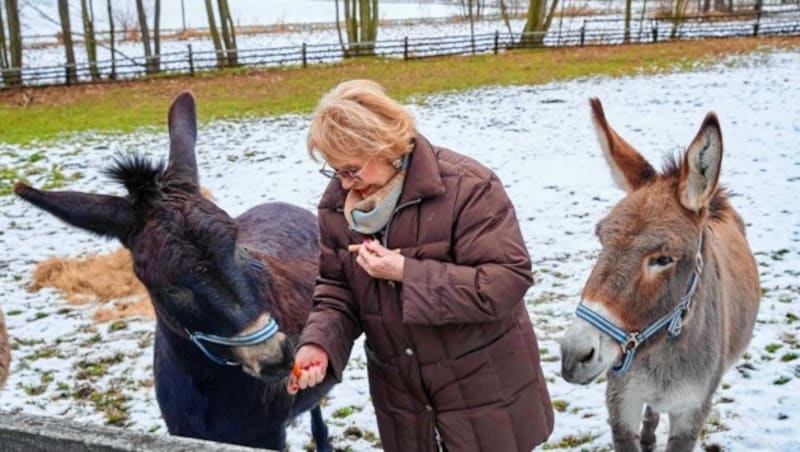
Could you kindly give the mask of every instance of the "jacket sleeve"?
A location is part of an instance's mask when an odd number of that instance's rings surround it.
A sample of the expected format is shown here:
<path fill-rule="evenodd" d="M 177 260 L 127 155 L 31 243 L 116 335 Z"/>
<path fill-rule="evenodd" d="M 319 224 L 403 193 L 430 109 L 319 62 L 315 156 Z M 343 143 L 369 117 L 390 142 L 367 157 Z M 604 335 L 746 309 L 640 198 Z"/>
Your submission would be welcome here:
<path fill-rule="evenodd" d="M 337 382 L 341 382 L 343 371 L 347 364 L 354 341 L 361 333 L 358 310 L 354 302 L 350 289 L 335 248 L 326 233 L 326 225 L 322 224 L 325 216 L 320 211 L 320 256 L 319 273 L 313 295 L 313 308 L 300 336 L 298 345 L 315 344 L 327 352 L 329 360 L 329 368 Z"/>
<path fill-rule="evenodd" d="M 452 248 L 454 263 L 406 258 L 402 288 L 403 323 L 435 325 L 492 321 L 509 315 L 522 298 L 532 283 L 531 262 L 521 234 L 514 209 L 498 177 L 494 177 L 471 187 L 470 191 L 464 195 L 466 201 L 458 202 L 454 227 Z"/>

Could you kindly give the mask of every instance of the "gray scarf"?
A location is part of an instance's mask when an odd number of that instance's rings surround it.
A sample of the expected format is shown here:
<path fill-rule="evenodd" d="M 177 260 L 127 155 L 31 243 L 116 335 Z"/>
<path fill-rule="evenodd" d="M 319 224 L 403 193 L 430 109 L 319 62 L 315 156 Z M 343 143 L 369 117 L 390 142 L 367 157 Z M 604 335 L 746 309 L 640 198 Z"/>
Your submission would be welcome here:
<path fill-rule="evenodd" d="M 351 229 L 363 234 L 375 234 L 384 228 L 393 214 L 402 191 L 409 153 L 403 159 L 402 166 L 389 182 L 374 193 L 364 199 L 351 188 L 346 197 L 344 211 L 346 219 Z"/>

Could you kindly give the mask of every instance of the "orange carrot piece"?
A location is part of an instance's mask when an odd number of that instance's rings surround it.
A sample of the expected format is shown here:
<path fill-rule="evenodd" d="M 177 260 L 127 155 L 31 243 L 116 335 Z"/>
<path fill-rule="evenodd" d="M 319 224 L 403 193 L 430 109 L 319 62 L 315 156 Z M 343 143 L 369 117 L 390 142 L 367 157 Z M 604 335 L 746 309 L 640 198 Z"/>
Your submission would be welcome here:
<path fill-rule="evenodd" d="M 294 378 L 300 378 L 302 371 L 301 367 L 296 363 L 295 362 L 292 370 L 292 374 L 296 377 Z"/>

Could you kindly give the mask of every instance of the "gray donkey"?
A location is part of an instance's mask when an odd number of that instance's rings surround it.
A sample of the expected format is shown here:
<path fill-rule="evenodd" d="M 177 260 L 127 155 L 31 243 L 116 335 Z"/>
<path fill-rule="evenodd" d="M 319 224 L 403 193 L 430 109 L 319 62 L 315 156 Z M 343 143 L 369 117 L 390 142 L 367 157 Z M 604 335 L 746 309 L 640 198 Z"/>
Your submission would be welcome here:
<path fill-rule="evenodd" d="M 718 183 L 723 141 L 717 116 L 710 112 L 680 161 L 671 160 L 661 175 L 608 125 L 600 101 L 591 98 L 593 121 L 616 183 L 628 193 L 595 228 L 602 250 L 584 288 L 576 318 L 561 341 L 562 377 L 572 383 L 587 384 L 609 369 L 606 398 L 615 451 L 653 450 L 656 441 L 655 433 L 660 413 L 669 413 L 669 436 L 666 451 L 687 451 L 693 449 L 710 409 L 713 394 L 723 375 L 743 353 L 751 337 L 759 304 L 760 288 L 756 263 L 745 237 L 745 226 Z"/>

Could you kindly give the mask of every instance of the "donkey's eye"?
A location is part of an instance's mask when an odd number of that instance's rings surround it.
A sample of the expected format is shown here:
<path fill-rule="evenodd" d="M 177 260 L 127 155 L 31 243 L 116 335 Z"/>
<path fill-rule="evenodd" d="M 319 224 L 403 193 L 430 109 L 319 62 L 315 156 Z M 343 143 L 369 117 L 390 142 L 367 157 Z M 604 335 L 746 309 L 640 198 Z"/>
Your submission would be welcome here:
<path fill-rule="evenodd" d="M 194 272 L 197 273 L 205 273 L 208 269 L 205 265 L 201 264 L 197 264 L 193 269 Z"/>
<path fill-rule="evenodd" d="M 663 267 L 668 265 L 672 263 L 673 259 L 669 256 L 665 256 L 663 255 L 653 258 L 652 257 L 649 261 L 649 265 L 652 266 L 658 266 Z"/>

